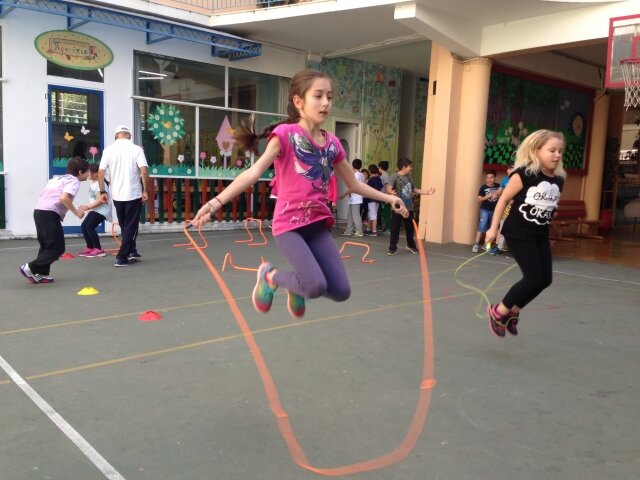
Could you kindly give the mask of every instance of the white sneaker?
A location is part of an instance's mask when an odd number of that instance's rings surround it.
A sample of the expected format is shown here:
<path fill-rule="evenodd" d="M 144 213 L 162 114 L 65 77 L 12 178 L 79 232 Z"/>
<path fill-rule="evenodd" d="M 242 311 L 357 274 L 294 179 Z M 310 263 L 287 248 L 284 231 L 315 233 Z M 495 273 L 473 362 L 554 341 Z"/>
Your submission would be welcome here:
<path fill-rule="evenodd" d="M 478 253 L 479 251 L 479 246 L 478 244 L 474 244 L 471 251 L 473 252 L 471 253 Z"/>

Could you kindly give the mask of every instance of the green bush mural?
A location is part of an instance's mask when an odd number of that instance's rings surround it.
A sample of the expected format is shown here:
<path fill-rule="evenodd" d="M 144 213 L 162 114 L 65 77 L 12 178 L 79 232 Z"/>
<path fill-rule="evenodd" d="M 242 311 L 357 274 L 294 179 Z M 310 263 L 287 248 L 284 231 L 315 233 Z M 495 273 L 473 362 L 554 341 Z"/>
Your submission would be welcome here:
<path fill-rule="evenodd" d="M 494 67 L 491 76 L 485 140 L 484 164 L 507 166 L 513 159 L 514 154 L 523 139 L 532 132 L 539 129 L 548 129 L 562 132 L 565 137 L 566 145 L 563 160 L 565 168 L 571 170 L 585 170 L 586 141 L 588 132 L 588 117 L 593 96 L 593 90 L 556 82 L 552 83 L 544 79 Z"/>

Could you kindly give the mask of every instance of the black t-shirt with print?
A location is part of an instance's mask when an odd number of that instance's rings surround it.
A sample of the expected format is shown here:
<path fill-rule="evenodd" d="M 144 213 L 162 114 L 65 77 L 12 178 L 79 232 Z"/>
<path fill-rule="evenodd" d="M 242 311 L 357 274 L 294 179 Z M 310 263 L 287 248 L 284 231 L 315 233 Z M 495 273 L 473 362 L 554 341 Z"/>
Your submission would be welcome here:
<path fill-rule="evenodd" d="M 479 197 L 484 197 L 492 194 L 497 192 L 501 187 L 499 184 L 495 183 L 491 186 L 484 184 L 480 187 L 478 194 Z M 490 211 L 494 211 L 496 206 L 498 197 L 486 199 L 480 204 L 480 208 L 484 210 Z"/>
<path fill-rule="evenodd" d="M 559 201 L 564 184 L 564 179 L 558 176 L 550 177 L 540 172 L 536 174 L 527 174 L 524 167 L 514 171 L 512 175 L 519 175 L 524 187 L 513 197 L 513 204 L 502 228 L 502 234 L 506 237 L 521 238 L 533 235 L 540 235 L 549 236 L 549 224 L 552 220 Z"/>

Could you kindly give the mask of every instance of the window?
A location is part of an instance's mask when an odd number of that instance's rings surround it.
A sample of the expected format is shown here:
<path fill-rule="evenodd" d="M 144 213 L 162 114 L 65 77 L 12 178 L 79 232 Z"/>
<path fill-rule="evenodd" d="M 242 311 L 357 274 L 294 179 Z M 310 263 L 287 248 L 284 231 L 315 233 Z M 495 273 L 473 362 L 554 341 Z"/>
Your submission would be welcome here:
<path fill-rule="evenodd" d="M 233 68 L 229 68 L 229 92 L 230 102 L 229 107 L 249 110 L 253 110 L 269 112 L 278 112 L 279 96 L 279 85 L 280 77 L 271 75 L 237 69 Z"/>
<path fill-rule="evenodd" d="M 136 94 L 140 96 L 191 102 L 222 107 L 226 106 L 225 95 L 225 67 L 214 65 L 139 52 L 135 52 Z"/>
<path fill-rule="evenodd" d="M 104 69 L 90 70 L 81 70 L 69 68 L 47 61 L 47 75 L 90 81 L 104 83 Z"/>
<path fill-rule="evenodd" d="M 58 123 L 77 124 L 86 124 L 88 116 L 88 100 L 87 95 L 78 94 L 59 91 L 52 92 L 51 103 L 51 120 Z"/>

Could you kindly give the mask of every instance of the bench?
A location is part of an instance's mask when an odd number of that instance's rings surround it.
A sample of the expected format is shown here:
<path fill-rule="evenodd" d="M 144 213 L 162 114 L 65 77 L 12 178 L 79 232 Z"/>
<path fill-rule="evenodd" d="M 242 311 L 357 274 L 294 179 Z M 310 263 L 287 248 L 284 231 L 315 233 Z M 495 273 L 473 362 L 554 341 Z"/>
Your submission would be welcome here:
<path fill-rule="evenodd" d="M 600 220 L 587 220 L 586 206 L 583 200 L 560 200 L 553 219 L 550 225 L 551 231 L 551 238 L 557 240 L 572 241 L 576 238 L 564 236 L 564 229 L 571 226 L 576 226 L 577 230 L 576 236 L 598 239 L 603 239 L 603 237 L 597 234 L 597 229 L 600 225 Z M 588 228 L 588 233 L 584 234 L 580 232 L 581 227 L 586 225 Z"/>

